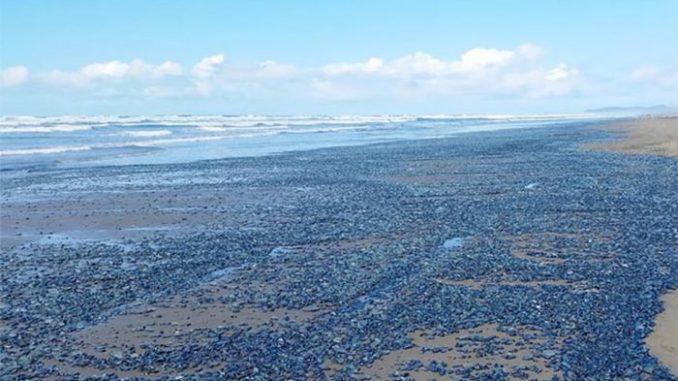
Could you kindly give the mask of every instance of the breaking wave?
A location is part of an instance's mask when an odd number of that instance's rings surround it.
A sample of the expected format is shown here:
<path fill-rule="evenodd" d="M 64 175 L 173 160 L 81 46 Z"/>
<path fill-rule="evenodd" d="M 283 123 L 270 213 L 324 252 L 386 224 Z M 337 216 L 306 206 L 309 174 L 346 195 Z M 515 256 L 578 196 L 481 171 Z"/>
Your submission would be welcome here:
<path fill-rule="evenodd" d="M 51 154 L 79 151 L 85 151 L 93 148 L 90 146 L 85 145 L 81 146 L 60 146 L 40 148 L 17 149 L 7 150 L 0 150 L 0 156 L 11 156 L 28 155 Z"/>
<path fill-rule="evenodd" d="M 113 116 L 58 116 L 54 117 L 0 116 L 0 143 L 0 157 L 20 157 L 32 155 L 45 157 L 51 159 L 48 155 L 68 157 L 70 152 L 91 151 L 78 156 L 96 157 L 109 155 L 111 150 L 122 155 L 137 155 L 141 151 L 165 151 L 161 155 L 168 157 L 179 151 L 176 160 L 190 160 L 190 150 L 195 150 L 197 156 L 210 158 L 294 149 L 365 143 L 398 139 L 414 139 L 449 136 L 456 133 L 525 127 L 592 118 L 584 114 L 566 115 L 552 114 L 548 115 L 361 115 L 330 116 L 315 115 L 285 116 L 225 115 Z M 268 138 L 240 144 L 237 139 L 263 137 L 272 136 Z M 225 140 L 225 142 L 201 146 L 193 143 Z M 165 147 L 187 145 L 178 149 Z"/>
<path fill-rule="evenodd" d="M 127 136 L 138 137 L 154 137 L 167 136 L 172 134 L 172 132 L 168 130 L 149 130 L 147 131 L 127 131 L 123 132 L 123 135 Z"/>
<path fill-rule="evenodd" d="M 67 132 L 84 131 L 91 130 L 93 126 L 87 125 L 80 125 L 76 124 L 72 125 L 68 124 L 50 125 L 41 126 L 39 125 L 30 125 L 18 126 L 4 125 L 0 124 L 0 133 L 40 133 L 63 132 Z"/>

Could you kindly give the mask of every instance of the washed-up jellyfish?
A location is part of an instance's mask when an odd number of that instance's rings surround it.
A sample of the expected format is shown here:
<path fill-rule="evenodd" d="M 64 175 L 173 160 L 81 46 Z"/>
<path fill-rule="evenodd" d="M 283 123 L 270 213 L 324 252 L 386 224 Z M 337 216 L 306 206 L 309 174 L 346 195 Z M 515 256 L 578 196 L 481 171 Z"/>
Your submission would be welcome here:
<path fill-rule="evenodd" d="M 463 239 L 460 237 L 455 237 L 445 241 L 443 244 L 443 248 L 448 249 L 455 249 L 461 247 L 463 244 Z"/>

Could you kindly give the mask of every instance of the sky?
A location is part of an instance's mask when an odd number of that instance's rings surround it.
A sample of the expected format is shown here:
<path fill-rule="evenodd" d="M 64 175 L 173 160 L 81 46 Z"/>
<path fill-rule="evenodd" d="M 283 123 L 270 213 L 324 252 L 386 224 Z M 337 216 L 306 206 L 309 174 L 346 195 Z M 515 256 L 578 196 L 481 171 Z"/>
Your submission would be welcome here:
<path fill-rule="evenodd" d="M 678 0 L 453 1 L 347 0 L 219 1 L 125 0 L 0 0 L 0 115 L 161 114 L 491 114 L 573 113 L 600 107 L 625 106 L 678 105 Z"/>

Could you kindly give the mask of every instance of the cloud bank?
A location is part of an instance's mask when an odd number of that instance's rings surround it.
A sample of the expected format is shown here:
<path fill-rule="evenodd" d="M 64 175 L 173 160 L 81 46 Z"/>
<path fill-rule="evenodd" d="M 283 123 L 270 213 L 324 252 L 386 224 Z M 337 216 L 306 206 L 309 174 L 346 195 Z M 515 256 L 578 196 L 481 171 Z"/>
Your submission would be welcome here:
<path fill-rule="evenodd" d="M 179 76 L 183 74 L 183 70 L 180 64 L 171 61 L 167 61 L 157 65 L 148 64 L 141 60 L 136 59 L 130 62 L 113 61 L 94 63 L 83 66 L 80 70 L 71 72 L 58 70 L 53 70 L 49 72 L 36 74 L 36 83 L 43 85 L 47 85 L 59 87 L 85 87 L 94 84 L 99 84 L 105 86 L 109 85 L 115 81 L 119 82 L 126 79 L 157 80 L 170 76 Z"/>
<path fill-rule="evenodd" d="M 207 97 L 244 100 L 285 98 L 316 102 L 399 101 L 438 99 L 464 99 L 470 97 L 489 99 L 546 99 L 566 97 L 588 91 L 594 93 L 595 85 L 581 68 L 550 59 L 544 48 L 533 43 L 525 43 L 511 48 L 475 47 L 446 59 L 421 51 L 390 58 L 375 56 L 355 61 L 335 62 L 303 67 L 288 63 L 271 60 L 259 62 L 239 62 L 219 52 L 187 64 L 188 71 L 180 63 L 169 60 L 158 63 L 148 63 L 138 58 L 128 62 L 118 60 L 85 64 L 79 70 L 67 71 L 56 69 L 50 71 L 33 73 L 26 66 L 13 66 L 0 70 L 0 86 L 14 92 L 27 86 L 51 93 L 78 92 L 95 97 L 121 97 L 148 99 L 185 99 Z M 648 66 L 634 69 L 623 81 L 623 86 L 658 86 L 672 93 L 678 84 L 678 71 Z"/>

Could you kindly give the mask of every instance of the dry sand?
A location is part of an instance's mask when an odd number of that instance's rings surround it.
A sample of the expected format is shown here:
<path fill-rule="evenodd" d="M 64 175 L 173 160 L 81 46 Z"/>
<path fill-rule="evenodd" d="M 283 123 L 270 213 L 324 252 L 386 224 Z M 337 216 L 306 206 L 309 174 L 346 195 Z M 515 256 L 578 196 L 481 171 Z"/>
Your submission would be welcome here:
<path fill-rule="evenodd" d="M 653 332 L 647 339 L 647 343 L 651 353 L 655 356 L 676 375 L 678 375 L 678 290 L 674 290 L 662 296 L 661 300 L 664 306 L 665 310 L 656 317 L 656 324 Z"/>
<path fill-rule="evenodd" d="M 623 132 L 623 138 L 617 141 L 606 143 L 589 144 L 587 148 L 598 150 L 606 150 L 634 154 L 650 154 L 674 157 L 678 157 L 678 117 L 674 116 L 670 117 L 645 118 L 641 118 L 625 122 L 610 124 L 609 130 Z"/>

